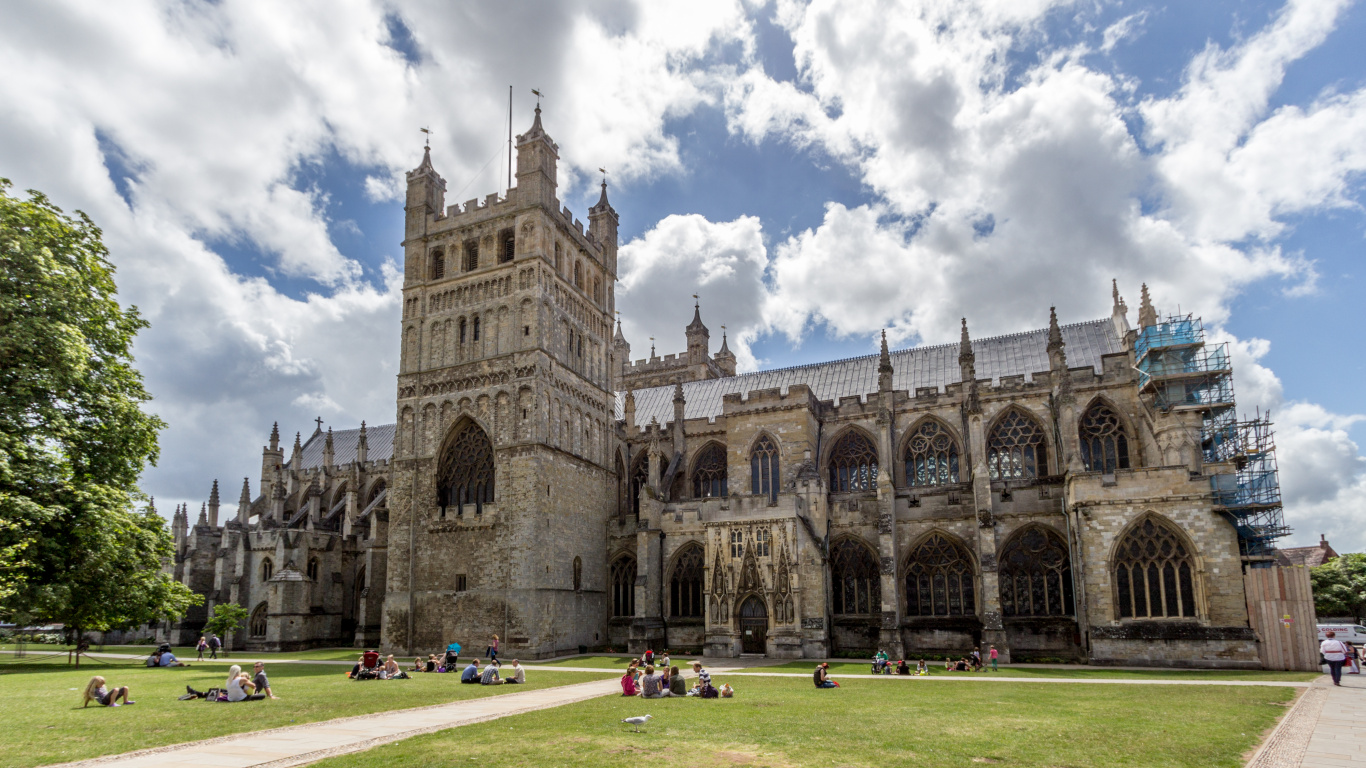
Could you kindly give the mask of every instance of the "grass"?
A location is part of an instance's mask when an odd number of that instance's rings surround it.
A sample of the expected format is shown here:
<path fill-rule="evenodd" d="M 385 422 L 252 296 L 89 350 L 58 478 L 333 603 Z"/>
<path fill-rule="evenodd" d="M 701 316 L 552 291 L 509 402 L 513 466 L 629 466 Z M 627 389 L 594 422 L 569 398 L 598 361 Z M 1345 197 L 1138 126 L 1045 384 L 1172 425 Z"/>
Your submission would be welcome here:
<path fill-rule="evenodd" d="M 566 659 L 551 661 L 530 661 L 526 663 L 550 666 L 603 668 L 611 668 L 624 670 L 631 661 L 639 656 L 623 655 L 594 655 L 592 656 L 578 656 Z M 674 661 L 675 665 L 680 662 Z"/>
<path fill-rule="evenodd" d="M 650 700 L 607 697 L 426 735 L 317 763 L 322 768 L 387 768 L 392 765 L 579 766 L 637 768 L 641 766 L 891 766 L 963 767 L 996 763 L 1012 766 L 1078 766 L 1120 768 L 1242 766 L 1242 758 L 1284 711 L 1296 692 L 1290 688 L 1115 686 L 972 686 L 890 685 L 875 680 L 849 680 L 839 690 L 818 690 L 798 679 L 725 676 L 738 689 L 734 700 Z M 648 713 L 655 717 L 638 735 L 619 720 Z"/>
<path fill-rule="evenodd" d="M 460 685 L 456 674 L 415 675 L 411 681 L 348 681 L 343 667 L 289 664 L 267 665 L 273 690 L 281 700 L 231 704 L 176 700 L 188 684 L 200 690 L 224 684 L 224 666 L 211 665 L 169 669 L 151 669 L 124 663 L 110 665 L 87 662 L 77 672 L 66 663 L 0 663 L 0 700 L 4 700 L 5 728 L 0 731 L 0 766 L 20 768 L 63 762 L 256 730 L 514 692 L 610 678 L 610 674 L 578 672 L 529 672 L 527 685 L 491 687 Z M 106 677 L 110 686 L 129 686 L 136 706 L 115 708 L 80 707 L 81 691 L 94 673 Z"/>
<path fill-rule="evenodd" d="M 927 664 L 931 676 L 967 677 L 994 676 L 1017 678 L 1127 679 L 1136 680 L 1187 679 L 1218 681 L 1283 681 L 1296 682 L 1311 681 L 1322 675 L 1312 672 L 1241 670 L 1115 669 L 1103 667 L 1078 666 L 1074 667 L 1022 667 L 1002 666 L 998 672 L 948 672 L 940 665 Z M 809 674 L 814 673 L 815 661 L 798 661 L 775 666 L 749 668 L 744 672 L 801 672 Z M 829 672 L 832 677 L 855 674 L 867 675 L 871 673 L 870 664 L 862 662 L 831 662 Z"/>
<path fill-rule="evenodd" d="M 236 650 L 230 651 L 229 664 L 234 658 L 263 659 L 288 659 L 354 661 L 365 649 L 347 648 L 319 648 L 292 652 L 265 652 Z M 108 645 L 103 647 L 93 646 L 90 652 L 138 655 L 147 656 L 158 646 L 151 645 Z M 29 656 L 41 656 L 59 653 L 66 654 L 70 647 L 63 645 L 27 644 L 26 649 Z M 172 647 L 172 653 L 183 661 L 194 662 L 197 657 L 197 651 L 192 647 Z M 15 644 L 0 644 L 0 651 L 12 651 L 16 649 Z M 221 648 L 218 654 L 220 660 L 225 658 Z M 204 660 L 210 660 L 207 651 Z"/>

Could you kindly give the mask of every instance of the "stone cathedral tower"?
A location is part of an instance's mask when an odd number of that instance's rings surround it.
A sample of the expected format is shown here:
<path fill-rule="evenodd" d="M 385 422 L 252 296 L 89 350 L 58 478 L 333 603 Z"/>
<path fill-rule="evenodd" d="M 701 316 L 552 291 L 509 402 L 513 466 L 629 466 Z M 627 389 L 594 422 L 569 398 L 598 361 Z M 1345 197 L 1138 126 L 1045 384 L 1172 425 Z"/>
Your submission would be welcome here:
<path fill-rule="evenodd" d="M 543 130 L 539 106 L 533 124 L 517 141 L 517 187 L 446 208 L 444 181 L 431 164 L 430 149 L 407 178 L 404 297 L 395 448 L 390 496 L 389 561 L 382 645 L 395 650 L 435 649 L 455 639 L 480 645 L 497 633 L 507 654 L 533 656 L 605 642 L 607 557 L 606 520 L 617 513 L 613 378 L 618 370 L 613 335 L 618 220 L 604 187 L 586 228 L 556 198 L 558 147 Z"/>

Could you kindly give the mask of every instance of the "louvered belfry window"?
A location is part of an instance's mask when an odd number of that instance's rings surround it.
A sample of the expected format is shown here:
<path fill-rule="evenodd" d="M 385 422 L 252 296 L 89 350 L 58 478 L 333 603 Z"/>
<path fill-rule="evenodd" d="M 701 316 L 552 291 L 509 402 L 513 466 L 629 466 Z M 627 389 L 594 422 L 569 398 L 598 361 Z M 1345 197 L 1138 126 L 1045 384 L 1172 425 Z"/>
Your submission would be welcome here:
<path fill-rule="evenodd" d="M 1082 417 L 1079 428 L 1081 458 L 1086 470 L 1094 472 L 1113 473 L 1118 469 L 1130 469 L 1128 440 L 1117 413 L 1106 404 L 1097 402 Z"/>
<path fill-rule="evenodd" d="M 875 448 L 869 439 L 859 432 L 851 430 L 841 437 L 832 450 L 829 462 L 830 493 L 843 493 L 875 490 L 878 467 L 878 456 Z"/>
<path fill-rule="evenodd" d="M 990 477 L 994 480 L 1033 478 L 1047 473 L 1046 447 L 1043 430 L 1035 420 L 1016 408 L 1012 408 L 993 428 L 988 444 L 987 458 Z"/>
<path fill-rule="evenodd" d="M 999 579 L 1002 614 L 1007 617 L 1070 616 L 1074 614 L 1074 605 L 1069 553 L 1066 544 L 1056 535 L 1039 526 L 1029 526 L 1014 536 L 1002 551 L 999 560 Z"/>
<path fill-rule="evenodd" d="M 718 444 L 712 443 L 702 449 L 697 459 L 693 473 L 693 489 L 695 498 L 722 497 L 727 495 L 727 462 L 724 448 Z"/>
<path fill-rule="evenodd" d="M 1193 617 L 1197 616 L 1192 557 L 1184 541 L 1171 527 L 1150 517 L 1126 535 L 1117 551 L 1114 569 L 1119 618 L 1164 618 Z"/>
<path fill-rule="evenodd" d="M 975 614 L 975 578 L 971 560 L 963 548 L 941 535 L 934 534 L 916 547 L 910 558 L 906 574 L 907 616 L 969 616 Z"/>
<path fill-rule="evenodd" d="M 488 437 L 481 428 L 472 422 L 465 425 L 455 439 L 451 441 L 443 453 L 438 468 L 438 505 L 443 508 L 454 507 L 456 515 L 462 515 L 467 506 L 472 506 L 475 514 L 481 514 L 483 505 L 494 501 L 494 478 L 493 447 Z"/>
<path fill-rule="evenodd" d="M 927 420 L 920 425 L 907 443 L 905 463 L 907 486 L 940 486 L 959 482 L 959 454 L 956 442 L 944 427 L 934 420 Z"/>
<path fill-rule="evenodd" d="M 876 559 L 868 547 L 853 539 L 844 539 L 833 545 L 830 558 L 832 578 L 833 613 L 843 615 L 869 615 L 881 611 L 880 582 L 880 573 Z"/>

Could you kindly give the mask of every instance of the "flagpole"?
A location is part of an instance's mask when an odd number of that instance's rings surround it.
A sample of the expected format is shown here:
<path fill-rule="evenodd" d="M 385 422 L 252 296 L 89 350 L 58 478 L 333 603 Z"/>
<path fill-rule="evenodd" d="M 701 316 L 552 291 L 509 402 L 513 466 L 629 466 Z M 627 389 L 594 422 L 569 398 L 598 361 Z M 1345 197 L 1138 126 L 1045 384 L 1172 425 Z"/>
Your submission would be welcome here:
<path fill-rule="evenodd" d="M 508 134 L 508 160 L 507 187 L 510 191 L 511 186 L 512 164 L 512 121 L 513 117 L 512 112 L 513 86 L 509 85 L 509 111 Z"/>

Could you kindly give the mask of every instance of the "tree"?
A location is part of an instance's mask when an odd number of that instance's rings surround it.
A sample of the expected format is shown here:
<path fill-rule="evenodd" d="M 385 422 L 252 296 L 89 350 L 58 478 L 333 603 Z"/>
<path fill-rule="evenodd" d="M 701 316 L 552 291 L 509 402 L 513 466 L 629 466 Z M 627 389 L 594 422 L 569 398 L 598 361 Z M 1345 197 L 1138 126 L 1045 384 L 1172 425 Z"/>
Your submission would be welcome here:
<path fill-rule="evenodd" d="M 224 655 L 227 656 L 227 640 L 235 630 L 239 628 L 248 615 L 246 609 L 234 603 L 222 603 L 214 607 L 213 615 L 205 624 L 204 630 L 218 636 L 224 640 Z"/>
<path fill-rule="evenodd" d="M 147 325 L 134 306 L 125 309 L 117 302 L 113 268 L 97 227 L 81 212 L 70 218 L 40 193 L 31 190 L 27 201 L 9 196 L 10 181 L 0 178 L 0 617 L 21 621 L 36 617 L 63 622 L 77 634 L 179 617 L 201 599 L 161 570 L 163 562 L 174 554 L 165 522 L 149 507 L 137 512 L 133 505 L 144 497 L 136 484 L 145 466 L 158 458 L 157 434 L 165 423 L 140 407 L 151 399 L 133 362 L 131 348 L 136 333 Z"/>
<path fill-rule="evenodd" d="M 1359 623 L 1366 614 L 1366 554 L 1355 553 L 1343 555 L 1323 565 L 1311 569 L 1311 581 L 1317 614 L 1322 617 L 1333 616 L 1350 616 Z"/>

